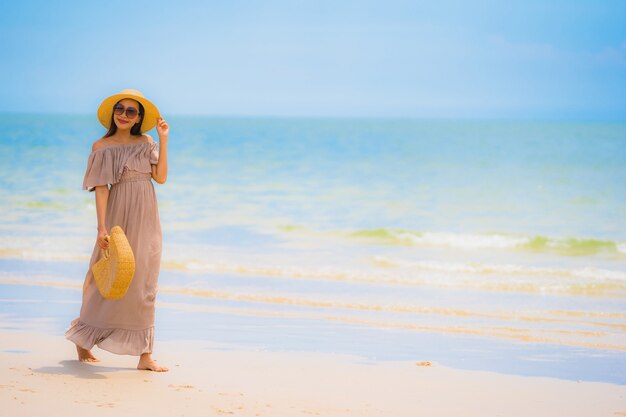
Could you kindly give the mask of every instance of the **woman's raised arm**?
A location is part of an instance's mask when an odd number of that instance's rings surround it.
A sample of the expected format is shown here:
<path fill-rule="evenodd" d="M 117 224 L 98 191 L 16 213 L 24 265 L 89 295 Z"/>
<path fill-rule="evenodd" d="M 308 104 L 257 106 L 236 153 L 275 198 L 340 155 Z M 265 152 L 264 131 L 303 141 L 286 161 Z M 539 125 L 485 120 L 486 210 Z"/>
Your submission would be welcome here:
<path fill-rule="evenodd" d="M 152 177 L 157 183 L 161 184 L 165 183 L 167 179 L 168 169 L 167 147 L 168 143 L 169 126 L 168 125 L 163 118 L 159 118 L 156 127 L 159 137 L 159 156 L 157 164 L 152 166 Z"/>

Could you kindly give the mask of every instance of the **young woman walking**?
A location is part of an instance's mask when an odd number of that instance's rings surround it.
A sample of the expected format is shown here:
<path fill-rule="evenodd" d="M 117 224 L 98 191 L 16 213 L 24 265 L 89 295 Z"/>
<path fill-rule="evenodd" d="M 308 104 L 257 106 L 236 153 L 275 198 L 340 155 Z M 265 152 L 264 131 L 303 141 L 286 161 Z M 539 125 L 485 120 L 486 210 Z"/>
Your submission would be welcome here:
<path fill-rule="evenodd" d="M 140 356 L 137 369 L 162 372 L 169 370 L 158 364 L 152 357 L 154 334 L 155 302 L 161 255 L 162 237 L 157 202 L 152 179 L 162 185 L 166 180 L 168 171 L 167 154 L 169 126 L 160 115 L 157 107 L 136 90 L 127 89 L 104 100 L 98 110 L 98 119 L 109 131 L 93 144 L 82 188 L 95 192 L 98 229 L 97 239 L 83 286 L 82 304 L 79 317 L 72 321 L 71 326 L 66 332 L 66 338 L 75 343 L 79 361 L 92 362 L 98 361 L 91 352 L 94 344 L 113 353 Z M 135 273 L 125 297 L 113 300 L 103 298 L 97 288 L 91 269 L 92 265 L 100 259 L 101 250 L 109 247 L 105 237 L 114 226 L 120 226 L 126 234 L 135 258 Z M 146 133 L 155 126 L 159 137 L 158 144 Z"/>

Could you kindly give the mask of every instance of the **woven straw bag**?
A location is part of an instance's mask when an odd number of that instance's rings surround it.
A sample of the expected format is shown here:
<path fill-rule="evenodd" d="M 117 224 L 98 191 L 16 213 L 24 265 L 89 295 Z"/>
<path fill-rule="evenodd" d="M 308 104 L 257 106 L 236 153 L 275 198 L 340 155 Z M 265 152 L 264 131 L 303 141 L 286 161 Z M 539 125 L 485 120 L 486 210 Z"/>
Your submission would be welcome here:
<path fill-rule="evenodd" d="M 109 299 L 119 299 L 125 295 L 133 278 L 135 270 L 135 261 L 132 249 L 121 227 L 115 225 L 106 237 L 109 243 L 109 248 L 102 251 L 101 259 L 96 262 L 92 267 L 92 271 L 99 291 L 104 298 Z"/>

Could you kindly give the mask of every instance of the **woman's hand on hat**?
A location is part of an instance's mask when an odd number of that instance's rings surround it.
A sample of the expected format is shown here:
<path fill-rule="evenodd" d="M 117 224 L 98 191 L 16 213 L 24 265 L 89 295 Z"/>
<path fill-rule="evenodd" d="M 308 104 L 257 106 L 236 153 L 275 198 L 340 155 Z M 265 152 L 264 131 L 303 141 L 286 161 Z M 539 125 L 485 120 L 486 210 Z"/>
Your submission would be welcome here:
<path fill-rule="evenodd" d="M 169 132 L 169 126 L 166 121 L 162 118 L 158 118 L 157 120 L 156 129 L 158 133 L 159 139 L 161 141 L 167 140 Z"/>
<path fill-rule="evenodd" d="M 97 244 L 102 250 L 107 249 L 109 244 L 107 238 L 106 240 L 106 236 L 108 236 L 108 233 L 106 229 L 102 227 L 101 226 L 98 230 Z"/>

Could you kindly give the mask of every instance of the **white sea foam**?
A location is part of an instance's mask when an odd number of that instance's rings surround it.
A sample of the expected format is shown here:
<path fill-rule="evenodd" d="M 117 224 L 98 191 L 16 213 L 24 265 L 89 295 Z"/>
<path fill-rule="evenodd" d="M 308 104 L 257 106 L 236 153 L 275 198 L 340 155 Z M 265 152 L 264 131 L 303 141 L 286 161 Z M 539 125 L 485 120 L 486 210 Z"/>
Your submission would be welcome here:
<path fill-rule="evenodd" d="M 427 246 L 442 246 L 454 248 L 469 249 L 485 249 L 494 248 L 501 249 L 514 248 L 529 243 L 530 239 L 527 237 L 520 237 L 495 234 L 484 235 L 476 234 L 432 233 L 434 232 L 416 233 L 401 231 L 391 231 L 390 234 L 397 239 L 402 240 L 414 245 Z"/>
<path fill-rule="evenodd" d="M 453 273 L 478 274 L 498 274 L 503 276 L 512 275 L 577 277 L 593 280 L 621 280 L 626 281 L 626 272 L 620 271 L 589 267 L 577 269 L 541 267 L 511 264 L 467 263 L 446 262 L 434 261 L 415 261 L 399 259 L 394 259 L 384 256 L 375 256 L 371 258 L 375 265 L 386 268 L 393 267 L 408 269 Z"/>
<path fill-rule="evenodd" d="M 374 230 L 363 230 L 351 233 L 350 237 L 378 243 L 407 246 L 449 248 L 455 250 L 504 250 L 523 251 L 537 253 L 548 253 L 561 256 L 599 256 L 622 259 L 626 252 L 626 243 L 617 241 L 585 237 L 557 237 L 493 233 L 477 234 L 442 232 L 422 232 L 393 229 L 376 229 Z"/>

